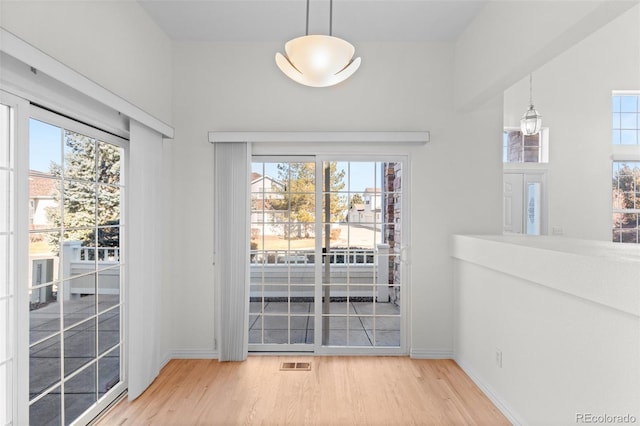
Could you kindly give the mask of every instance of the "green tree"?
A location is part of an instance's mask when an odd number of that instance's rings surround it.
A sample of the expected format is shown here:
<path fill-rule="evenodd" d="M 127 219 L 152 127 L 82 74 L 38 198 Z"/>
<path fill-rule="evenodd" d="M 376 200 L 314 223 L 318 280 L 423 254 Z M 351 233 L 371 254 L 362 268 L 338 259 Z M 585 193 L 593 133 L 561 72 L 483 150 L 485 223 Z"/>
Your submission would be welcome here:
<path fill-rule="evenodd" d="M 353 206 L 359 204 L 364 204 L 364 201 L 362 197 L 358 192 L 351 197 L 350 206 Z"/>
<path fill-rule="evenodd" d="M 54 228 L 64 227 L 64 240 L 81 240 L 84 246 L 115 247 L 119 246 L 120 193 L 121 149 L 115 146 L 78 133 L 64 130 L 64 143 L 65 153 L 62 165 L 54 163 L 50 164 L 50 173 L 58 179 L 57 188 L 54 198 L 62 208 L 51 209 L 47 212 L 49 221 Z M 50 242 L 57 248 L 59 241 L 55 235 Z"/>
<path fill-rule="evenodd" d="M 306 238 L 309 236 L 309 231 L 313 228 L 315 219 L 315 199 L 316 177 L 315 163 L 299 162 L 278 163 L 278 180 L 284 185 L 277 190 L 282 194 L 280 198 L 271 200 L 273 209 L 289 211 L 289 221 L 301 223 Z M 323 174 L 328 172 L 330 180 L 330 206 L 331 222 L 337 222 L 343 217 L 346 206 L 346 199 L 342 196 L 335 192 L 343 189 L 346 185 L 344 181 L 345 170 L 337 170 L 337 162 L 330 162 L 325 164 Z M 324 178 L 322 184 L 324 190 Z M 288 235 L 286 229 L 284 235 Z M 323 196 L 323 204 L 325 203 Z"/>

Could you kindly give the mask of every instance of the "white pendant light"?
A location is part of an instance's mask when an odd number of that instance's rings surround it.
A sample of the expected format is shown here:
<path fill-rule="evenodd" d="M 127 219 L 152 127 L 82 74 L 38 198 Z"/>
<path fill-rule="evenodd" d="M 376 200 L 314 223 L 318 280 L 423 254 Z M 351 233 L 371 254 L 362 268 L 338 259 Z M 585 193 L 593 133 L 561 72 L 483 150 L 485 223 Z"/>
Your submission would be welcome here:
<path fill-rule="evenodd" d="M 529 108 L 521 118 L 521 130 L 524 135 L 535 135 L 540 131 L 541 127 L 541 115 L 534 108 L 532 100 L 532 74 L 530 74 L 530 104 Z"/>
<path fill-rule="evenodd" d="M 306 35 L 288 41 L 285 45 L 286 56 L 278 52 L 275 56 L 276 63 L 282 72 L 293 80 L 301 84 L 313 87 L 327 87 L 340 83 L 352 75 L 360 66 L 361 58 L 352 59 L 355 52 L 354 46 L 342 39 L 332 36 L 332 0 L 330 0 L 330 18 L 329 35 L 308 35 L 309 13 L 309 0 L 307 2 Z"/>

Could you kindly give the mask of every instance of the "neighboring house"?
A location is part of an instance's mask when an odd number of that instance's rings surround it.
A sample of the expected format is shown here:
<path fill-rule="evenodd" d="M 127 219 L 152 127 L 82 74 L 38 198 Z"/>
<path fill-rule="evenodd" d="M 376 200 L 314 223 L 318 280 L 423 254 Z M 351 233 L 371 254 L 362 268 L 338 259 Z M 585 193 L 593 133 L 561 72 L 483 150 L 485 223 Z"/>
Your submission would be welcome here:
<path fill-rule="evenodd" d="M 49 228 L 48 209 L 57 207 L 58 203 L 54 197 L 57 190 L 55 177 L 46 173 L 34 171 L 30 171 L 29 176 L 29 207 L 30 205 L 29 221 L 30 229 L 40 229 Z"/>
<path fill-rule="evenodd" d="M 257 232 L 260 235 L 277 235 L 282 233 L 282 229 L 276 226 L 262 226 L 262 224 L 273 224 L 279 222 L 283 222 L 287 220 L 286 210 L 276 210 L 273 206 L 275 200 L 280 200 L 284 199 L 284 192 L 285 188 L 284 184 L 269 176 L 253 172 L 251 175 L 251 199 L 252 207 L 251 220 L 252 235 Z"/>
<path fill-rule="evenodd" d="M 348 214 L 348 222 L 353 223 L 381 223 L 381 192 L 380 188 L 366 188 L 362 194 L 363 202 L 362 204 L 355 204 L 351 205 Z"/>
<path fill-rule="evenodd" d="M 264 176 L 258 173 L 252 172 L 251 175 L 251 196 L 252 200 L 284 199 L 283 193 L 285 189 L 284 184 L 269 176 L 265 175 Z"/>

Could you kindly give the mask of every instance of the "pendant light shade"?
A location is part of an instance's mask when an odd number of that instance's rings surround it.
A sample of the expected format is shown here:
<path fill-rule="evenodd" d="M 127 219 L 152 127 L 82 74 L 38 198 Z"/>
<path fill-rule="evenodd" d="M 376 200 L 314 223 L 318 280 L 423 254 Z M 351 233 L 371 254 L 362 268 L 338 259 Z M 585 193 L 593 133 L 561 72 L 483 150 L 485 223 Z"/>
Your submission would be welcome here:
<path fill-rule="evenodd" d="M 535 135 L 540 131 L 541 127 L 541 117 L 542 117 L 534 107 L 532 100 L 532 74 L 530 74 L 530 104 L 529 108 L 521 118 L 521 132 L 525 135 Z"/>
<path fill-rule="evenodd" d="M 529 108 L 521 118 L 521 130 L 524 135 L 535 135 L 540 131 L 541 127 L 541 115 L 534 108 L 532 104 Z"/>
<path fill-rule="evenodd" d="M 325 87 L 337 84 L 347 79 L 357 70 L 361 62 L 361 58 L 352 59 L 355 52 L 354 46 L 342 39 L 330 35 L 305 35 L 288 41 L 285 45 L 285 55 L 278 52 L 274 57 L 277 65 L 283 73 L 293 80 L 301 84 L 313 87 Z M 307 0 L 307 34 L 308 34 L 308 15 L 309 1 Z M 331 15 L 330 17 L 330 34 L 331 32 Z"/>

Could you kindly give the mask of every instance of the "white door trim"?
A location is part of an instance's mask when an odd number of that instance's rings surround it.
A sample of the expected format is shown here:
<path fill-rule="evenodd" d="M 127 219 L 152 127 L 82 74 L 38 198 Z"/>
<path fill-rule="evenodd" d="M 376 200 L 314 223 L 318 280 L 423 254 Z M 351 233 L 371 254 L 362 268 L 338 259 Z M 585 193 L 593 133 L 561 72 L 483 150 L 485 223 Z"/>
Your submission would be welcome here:
<path fill-rule="evenodd" d="M 431 134 L 427 131 L 376 132 L 364 131 L 353 131 L 297 132 L 270 132 L 266 131 L 246 132 L 226 132 L 210 131 L 208 135 L 209 143 L 240 142 L 265 143 L 363 143 L 369 144 L 374 143 L 389 144 L 387 143 L 414 145 L 423 145 L 429 142 Z"/>

